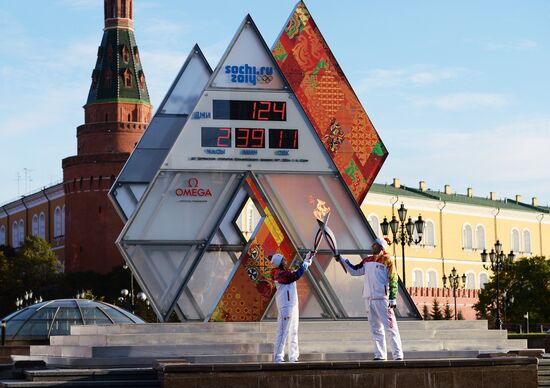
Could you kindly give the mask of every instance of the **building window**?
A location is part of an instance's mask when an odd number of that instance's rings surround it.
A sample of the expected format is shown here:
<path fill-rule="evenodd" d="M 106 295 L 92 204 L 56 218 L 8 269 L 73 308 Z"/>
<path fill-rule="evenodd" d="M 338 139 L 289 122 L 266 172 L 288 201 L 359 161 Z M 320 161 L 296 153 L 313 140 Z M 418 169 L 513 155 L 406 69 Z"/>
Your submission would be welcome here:
<path fill-rule="evenodd" d="M 61 236 L 62 232 L 62 228 L 61 221 L 62 220 L 61 213 L 61 209 L 60 207 L 56 207 L 54 213 L 54 238 Z"/>
<path fill-rule="evenodd" d="M 137 46 L 135 47 L 134 48 L 134 60 L 136 64 L 139 64 L 140 61 L 139 54 Z"/>
<path fill-rule="evenodd" d="M 466 289 L 475 289 L 475 274 L 471 272 L 466 274 L 466 286 L 465 284 Z"/>
<path fill-rule="evenodd" d="M 61 231 L 63 236 L 65 236 L 65 205 L 63 205 L 61 209 Z"/>
<path fill-rule="evenodd" d="M 5 245 L 6 245 L 6 231 L 4 225 L 0 226 L 0 246 Z"/>
<path fill-rule="evenodd" d="M 423 272 L 423 271 L 419 269 L 415 269 L 413 272 L 413 287 L 424 287 Z"/>
<path fill-rule="evenodd" d="M 108 68 L 107 68 L 104 73 L 104 87 L 107 88 L 111 88 L 112 82 L 112 71 Z"/>
<path fill-rule="evenodd" d="M 130 70 L 126 69 L 125 70 L 123 74 L 124 82 L 125 87 L 132 87 L 132 74 Z"/>
<path fill-rule="evenodd" d="M 34 236 L 38 236 L 39 227 L 38 222 L 38 215 L 34 214 L 32 218 L 32 235 Z"/>
<path fill-rule="evenodd" d="M 480 289 L 484 289 L 486 285 L 488 282 L 488 275 L 485 273 L 480 273 L 479 278 Z"/>
<path fill-rule="evenodd" d="M 121 51 L 123 61 L 127 64 L 129 62 L 130 54 L 128 47 L 125 45 L 123 45 Z"/>
<path fill-rule="evenodd" d="M 511 233 L 512 251 L 515 253 L 519 253 L 520 251 L 520 235 L 519 230 L 515 229 L 512 229 Z"/>
<path fill-rule="evenodd" d="M 531 250 L 531 238 L 530 231 L 526 229 L 523 232 L 523 245 L 524 249 L 523 249 L 525 254 L 531 255 L 532 251 Z"/>
<path fill-rule="evenodd" d="M 19 222 L 19 242 L 18 246 L 22 246 L 24 242 L 25 238 L 25 222 L 21 219 Z"/>
<path fill-rule="evenodd" d="M 470 250 L 473 248 L 473 243 L 472 228 L 469 224 L 465 224 L 463 227 L 463 249 Z"/>
<path fill-rule="evenodd" d="M 476 230 L 476 248 L 481 251 L 486 248 L 485 239 L 485 229 L 483 225 L 477 225 Z"/>
<path fill-rule="evenodd" d="M 45 229 L 45 215 L 42 211 L 39 216 L 38 225 L 39 223 L 39 236 L 44 239 L 46 238 Z"/>
<path fill-rule="evenodd" d="M 18 248 L 19 236 L 19 228 L 18 223 L 19 222 L 15 221 L 12 226 L 12 247 L 16 248 L 17 246 Z"/>
<path fill-rule="evenodd" d="M 145 79 L 143 71 L 139 71 L 139 78 L 140 88 L 143 89 L 145 88 Z"/>
<path fill-rule="evenodd" d="M 92 83 L 91 87 L 92 89 L 96 89 L 97 88 L 98 78 L 98 74 L 97 70 L 94 70 L 92 74 Z"/>
<path fill-rule="evenodd" d="M 425 247 L 426 246 L 431 247 L 435 247 L 435 229 L 433 221 L 429 220 L 425 221 L 423 237 Z"/>
<path fill-rule="evenodd" d="M 428 281 L 427 287 L 433 288 L 437 288 L 438 286 L 437 278 L 438 280 L 437 271 L 435 270 L 431 269 L 427 271 L 427 283 Z"/>
<path fill-rule="evenodd" d="M 376 237 L 381 237 L 380 225 L 379 218 L 374 214 L 370 214 L 367 219 Z"/>

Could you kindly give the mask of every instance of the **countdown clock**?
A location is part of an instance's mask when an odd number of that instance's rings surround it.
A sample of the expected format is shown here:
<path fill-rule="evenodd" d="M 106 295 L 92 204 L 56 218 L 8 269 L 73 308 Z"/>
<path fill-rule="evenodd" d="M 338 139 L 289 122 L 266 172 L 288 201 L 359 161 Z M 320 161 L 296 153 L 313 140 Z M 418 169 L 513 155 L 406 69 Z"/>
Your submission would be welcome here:
<path fill-rule="evenodd" d="M 166 161 L 165 167 L 173 166 L 179 168 L 202 168 L 260 170 L 283 170 L 326 171 L 332 167 L 323 152 L 319 152 L 320 142 L 293 93 L 285 90 L 236 90 L 208 90 L 202 96 L 184 130 L 184 136 L 179 138 Z"/>

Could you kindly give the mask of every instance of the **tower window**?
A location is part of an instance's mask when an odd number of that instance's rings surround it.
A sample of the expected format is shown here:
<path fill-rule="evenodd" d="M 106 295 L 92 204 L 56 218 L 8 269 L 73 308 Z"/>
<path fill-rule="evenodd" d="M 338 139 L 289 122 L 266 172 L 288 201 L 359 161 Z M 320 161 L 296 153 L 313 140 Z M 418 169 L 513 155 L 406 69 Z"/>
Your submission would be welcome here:
<path fill-rule="evenodd" d="M 124 85 L 127 87 L 132 87 L 132 74 L 130 70 L 126 69 L 123 74 L 124 80 Z"/>
<path fill-rule="evenodd" d="M 97 88 L 98 78 L 97 72 L 95 69 L 92 74 L 92 89 L 96 89 Z"/>
<path fill-rule="evenodd" d="M 139 64 L 140 61 L 139 54 L 137 46 L 135 47 L 134 48 L 134 59 L 136 64 Z"/>
<path fill-rule="evenodd" d="M 108 67 L 105 71 L 104 76 L 104 87 L 107 88 L 111 88 L 112 80 L 112 72 Z"/>
<path fill-rule="evenodd" d="M 145 88 L 145 79 L 144 75 L 142 71 L 140 71 L 139 74 L 139 78 L 140 88 L 143 89 Z"/>
<path fill-rule="evenodd" d="M 129 61 L 130 53 L 128 47 L 125 45 L 123 45 L 122 48 L 122 56 L 124 63 L 128 63 Z"/>

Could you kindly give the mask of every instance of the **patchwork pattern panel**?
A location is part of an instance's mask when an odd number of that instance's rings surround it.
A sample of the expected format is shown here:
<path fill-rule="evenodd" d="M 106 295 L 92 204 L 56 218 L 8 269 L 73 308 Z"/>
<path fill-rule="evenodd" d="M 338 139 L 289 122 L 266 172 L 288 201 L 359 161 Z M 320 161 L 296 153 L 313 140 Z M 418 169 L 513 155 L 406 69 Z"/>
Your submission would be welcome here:
<path fill-rule="evenodd" d="M 362 202 L 382 165 L 388 153 L 374 127 L 303 2 L 299 2 L 290 18 L 288 24 L 271 51 L 327 150 L 331 156 L 343 178 L 358 203 Z"/>

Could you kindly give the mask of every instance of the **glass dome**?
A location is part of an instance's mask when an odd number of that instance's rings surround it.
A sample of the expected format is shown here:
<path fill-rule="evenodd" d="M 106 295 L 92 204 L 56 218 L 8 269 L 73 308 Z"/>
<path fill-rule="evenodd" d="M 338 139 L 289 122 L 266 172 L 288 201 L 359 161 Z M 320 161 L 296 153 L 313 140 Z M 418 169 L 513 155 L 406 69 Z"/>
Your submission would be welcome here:
<path fill-rule="evenodd" d="M 145 323 L 142 319 L 131 313 L 116 306 L 98 301 L 83 299 L 60 299 L 38 303 L 17 311 L 3 318 L 6 322 L 6 340 L 15 341 L 27 341 L 48 340 L 51 335 L 70 335 L 70 325 L 103 325 L 124 324 Z"/>

